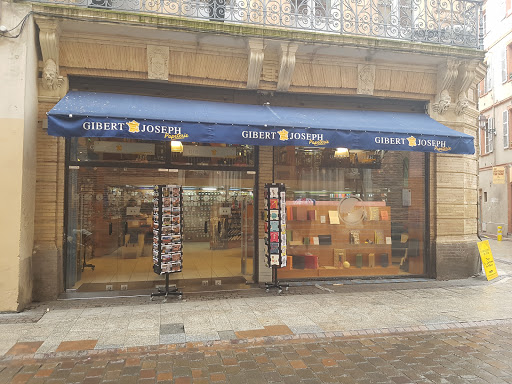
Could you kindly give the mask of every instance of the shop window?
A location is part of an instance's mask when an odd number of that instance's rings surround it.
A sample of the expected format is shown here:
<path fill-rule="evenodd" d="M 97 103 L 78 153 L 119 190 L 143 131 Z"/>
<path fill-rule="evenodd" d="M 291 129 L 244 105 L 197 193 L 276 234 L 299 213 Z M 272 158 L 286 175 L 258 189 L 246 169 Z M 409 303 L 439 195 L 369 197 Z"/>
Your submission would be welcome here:
<path fill-rule="evenodd" d="M 481 21 L 482 21 L 481 29 L 484 36 L 485 36 L 487 32 L 486 25 L 486 11 L 482 11 L 482 17 Z"/>
<path fill-rule="evenodd" d="M 502 83 L 503 83 L 507 82 L 509 76 L 508 74 L 510 73 L 508 69 L 507 62 L 507 55 L 508 47 L 506 47 L 506 49 L 501 51 L 501 77 Z"/>
<path fill-rule="evenodd" d="M 503 138 L 504 148 L 508 148 L 510 143 L 509 142 L 509 111 L 507 110 L 505 111 L 503 111 Z"/>
<path fill-rule="evenodd" d="M 491 91 L 493 87 L 493 76 L 492 70 L 493 72 L 493 64 L 490 59 L 488 62 L 488 64 L 487 73 L 486 73 L 484 85 L 484 93 L 487 93 Z"/>
<path fill-rule="evenodd" d="M 512 44 L 507 45 L 507 46 L 505 50 L 505 59 L 504 57 L 505 63 L 507 80 L 512 80 Z"/>
<path fill-rule="evenodd" d="M 96 161 L 103 162 L 121 162 L 144 163 L 164 163 L 166 150 L 164 142 L 134 140 L 107 138 L 95 138 L 81 137 L 71 139 L 70 160 L 80 162 Z"/>
<path fill-rule="evenodd" d="M 182 143 L 182 150 L 176 151 L 171 148 L 171 164 L 176 165 L 201 166 L 222 166 L 245 167 L 250 167 L 254 166 L 254 147 L 246 145 L 212 144 L 200 143 Z"/>
<path fill-rule="evenodd" d="M 489 118 L 486 124 L 485 130 L 484 131 L 485 153 L 491 153 L 493 152 L 494 140 L 494 118 Z"/>
<path fill-rule="evenodd" d="M 165 165 L 208 166 L 254 167 L 254 147 L 245 145 L 208 144 L 186 143 L 175 141 L 149 141 L 107 138 L 87 138 L 83 137 L 71 139 L 70 161 L 75 162 L 93 162 L 116 163 L 145 164 Z"/>
<path fill-rule="evenodd" d="M 425 221 L 425 170 L 423 153 L 407 152 L 350 150 L 341 148 L 325 149 L 302 147 L 283 147 L 275 149 L 274 160 L 275 166 L 274 181 L 286 185 L 287 227 L 287 253 L 289 262 L 286 268 L 279 270 L 279 279 L 340 277 L 345 276 L 383 276 L 424 273 L 424 256 L 423 252 Z"/>

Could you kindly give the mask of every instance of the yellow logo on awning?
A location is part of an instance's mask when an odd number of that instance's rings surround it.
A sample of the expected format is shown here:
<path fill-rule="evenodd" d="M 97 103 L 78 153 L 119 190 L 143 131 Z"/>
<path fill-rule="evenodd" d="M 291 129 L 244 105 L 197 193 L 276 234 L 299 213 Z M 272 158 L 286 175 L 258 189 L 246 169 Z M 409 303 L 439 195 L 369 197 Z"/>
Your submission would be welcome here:
<path fill-rule="evenodd" d="M 289 139 L 288 135 L 288 131 L 285 130 L 285 129 L 281 129 L 283 130 L 277 132 L 280 136 L 280 141 L 287 141 Z"/>
<path fill-rule="evenodd" d="M 129 126 L 129 132 L 132 133 L 136 133 L 140 132 L 140 128 L 139 130 L 140 123 L 134 120 L 130 121 L 132 122 L 125 123 Z"/>
<path fill-rule="evenodd" d="M 416 141 L 417 139 L 415 137 L 411 136 L 407 138 L 409 146 L 414 147 L 417 145 Z"/>

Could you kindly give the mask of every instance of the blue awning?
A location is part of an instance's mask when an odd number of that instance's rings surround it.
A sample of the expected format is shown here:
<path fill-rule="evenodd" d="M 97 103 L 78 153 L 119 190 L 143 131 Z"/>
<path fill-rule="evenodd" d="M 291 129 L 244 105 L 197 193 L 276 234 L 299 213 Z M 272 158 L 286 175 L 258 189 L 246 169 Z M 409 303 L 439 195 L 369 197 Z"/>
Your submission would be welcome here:
<path fill-rule="evenodd" d="M 145 140 L 176 140 L 187 142 L 285 146 L 345 147 L 351 149 L 413 151 L 464 154 L 473 154 L 475 150 L 472 136 L 453 130 L 420 113 L 407 113 L 280 107 L 267 105 L 261 106 L 129 95 L 71 91 L 48 113 L 48 133 L 55 136 L 72 137 L 96 137 L 125 138 Z"/>

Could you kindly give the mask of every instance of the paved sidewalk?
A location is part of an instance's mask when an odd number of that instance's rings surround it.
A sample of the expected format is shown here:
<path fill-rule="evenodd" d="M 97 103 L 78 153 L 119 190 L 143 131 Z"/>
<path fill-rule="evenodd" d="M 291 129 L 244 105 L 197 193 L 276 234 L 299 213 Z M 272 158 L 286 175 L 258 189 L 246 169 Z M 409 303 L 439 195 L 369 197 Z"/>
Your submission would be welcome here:
<path fill-rule="evenodd" d="M 325 337 L 346 337 L 366 335 L 382 335 L 440 330 L 454 330 L 498 325 L 509 329 L 512 322 L 512 297 L 510 293 L 512 286 L 512 248 L 509 242 L 498 242 L 491 240 L 491 246 L 496 259 L 499 278 L 487 283 L 484 276 L 458 281 L 421 281 L 400 283 L 331 285 L 292 287 L 289 292 L 279 296 L 274 293 L 265 294 L 264 290 L 254 290 L 252 294 L 244 292 L 233 298 L 202 300 L 191 298 L 181 301 L 170 300 L 166 303 L 140 298 L 105 301 L 81 301 L 44 303 L 23 314 L 0 314 L 0 355 L 4 361 L 33 358 L 71 357 L 96 351 L 128 351 L 134 347 L 149 347 L 185 345 L 232 345 L 250 342 L 278 342 L 288 340 L 321 339 Z M 44 307 L 49 308 L 49 312 L 41 312 Z"/>

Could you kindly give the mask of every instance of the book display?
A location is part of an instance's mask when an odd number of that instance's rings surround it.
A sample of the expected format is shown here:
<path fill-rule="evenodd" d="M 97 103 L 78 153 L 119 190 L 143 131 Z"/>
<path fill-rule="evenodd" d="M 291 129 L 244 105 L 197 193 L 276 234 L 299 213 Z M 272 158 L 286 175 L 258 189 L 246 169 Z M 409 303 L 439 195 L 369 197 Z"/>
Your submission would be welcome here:
<path fill-rule="evenodd" d="M 153 260 L 153 270 L 156 274 L 165 275 L 166 281 L 165 290 L 161 290 L 157 293 L 151 294 L 151 297 L 156 296 L 163 296 L 167 297 L 168 294 L 176 294 L 181 298 L 182 293 L 175 288 L 169 289 L 169 274 L 181 272 L 183 265 L 183 206 L 182 187 L 178 185 L 156 185 L 154 189 L 153 226 L 153 246 L 152 250 Z"/>
<path fill-rule="evenodd" d="M 290 266 L 279 271 L 279 278 L 323 277 L 394 274 L 399 274 L 399 268 L 394 272 L 391 260 L 391 244 L 389 240 L 391 234 L 390 207 L 383 201 L 362 201 L 357 198 L 345 196 L 342 200 L 322 201 L 316 201 L 312 199 L 301 199 L 297 201 L 290 201 L 286 203 L 287 254 Z"/>
<path fill-rule="evenodd" d="M 266 283 L 266 289 L 268 293 L 270 288 L 277 288 L 281 293 L 283 287 L 287 289 L 287 285 L 279 283 L 277 279 L 277 268 L 287 267 L 287 261 L 286 208 L 286 192 L 284 184 L 274 184 L 265 184 L 264 191 L 264 207 L 265 219 L 264 223 L 265 229 L 265 260 L 266 266 L 272 268 L 272 283 Z"/>

